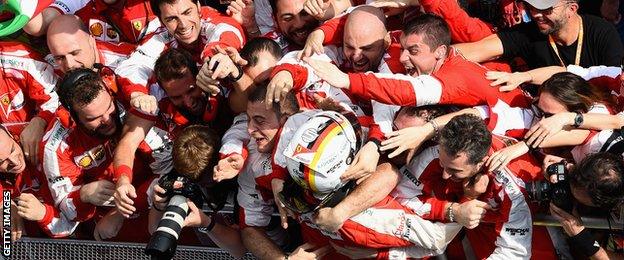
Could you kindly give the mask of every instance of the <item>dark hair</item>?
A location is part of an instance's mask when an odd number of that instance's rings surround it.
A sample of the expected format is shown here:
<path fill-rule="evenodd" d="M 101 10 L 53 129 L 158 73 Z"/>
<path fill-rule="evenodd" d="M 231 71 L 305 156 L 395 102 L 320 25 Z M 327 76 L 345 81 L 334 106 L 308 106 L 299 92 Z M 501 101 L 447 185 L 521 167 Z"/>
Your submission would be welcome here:
<path fill-rule="evenodd" d="M 274 57 L 278 60 L 282 58 L 283 54 L 281 49 L 279 45 L 274 41 L 268 38 L 264 37 L 257 37 L 248 41 L 242 48 L 240 52 L 240 57 L 248 61 L 247 66 L 251 67 L 255 66 L 258 62 L 258 53 L 263 51 L 267 51 Z"/>
<path fill-rule="evenodd" d="M 173 80 L 182 78 L 186 73 L 189 69 L 194 78 L 198 73 L 198 69 L 196 64 L 191 55 L 187 51 L 180 48 L 170 48 L 165 50 L 156 61 L 154 67 L 154 73 L 159 84 Z"/>
<path fill-rule="evenodd" d="M 160 6 L 164 4 L 174 4 L 179 1 L 190 1 L 194 3 L 198 2 L 195 0 L 150 0 L 150 7 L 155 16 L 156 16 L 160 19 L 161 12 L 160 10 Z"/>
<path fill-rule="evenodd" d="M 298 112 L 300 108 L 297 100 L 294 93 L 290 91 L 281 99 L 279 103 L 273 103 L 272 107 L 278 118 L 279 118 L 283 115 L 291 115 Z M 253 89 L 248 96 L 248 102 L 264 102 L 267 94 L 267 87 L 270 80 L 267 80 L 253 86 L 252 85 Z"/>
<path fill-rule="evenodd" d="M 593 203 L 602 208 L 609 209 L 620 203 L 624 198 L 624 162 L 621 155 L 612 154 L 612 153 L 603 152 L 589 155 L 571 169 L 568 177 L 572 187 L 584 188 L 588 193 Z"/>
<path fill-rule="evenodd" d="M 476 116 L 468 114 L 464 114 L 453 117 L 440 132 L 439 143 L 441 148 L 442 148 L 451 156 L 457 156 L 460 152 L 465 152 L 468 158 L 468 162 L 471 164 L 477 164 L 486 156 L 491 146 L 492 136 L 482 119 Z"/>
<path fill-rule="evenodd" d="M 277 5 L 277 1 L 279 0 L 268 0 L 268 2 L 272 10 L 272 14 L 274 17 L 277 12 L 276 7 Z"/>
<path fill-rule="evenodd" d="M 401 107 L 397 114 L 397 115 L 402 112 L 405 115 L 409 117 L 422 117 L 424 113 L 427 113 L 425 120 L 429 121 L 443 115 L 453 112 L 458 111 L 457 107 L 449 105 L 427 105 L 423 106 L 407 106 Z"/>
<path fill-rule="evenodd" d="M 600 102 L 612 106 L 616 103 L 615 102 L 611 94 L 605 90 L 595 87 L 579 76 L 568 72 L 561 72 L 554 75 L 543 83 L 539 90 L 539 94 L 546 92 L 553 96 L 556 100 L 560 102 L 571 112 L 587 113 L 596 102 Z"/>
<path fill-rule="evenodd" d="M 101 77 L 97 73 L 90 69 L 84 68 L 76 68 L 78 69 L 73 69 L 64 74 L 63 78 L 57 83 L 56 90 L 61 104 L 72 113 L 74 107 L 88 105 L 97 97 L 100 92 L 106 90 L 106 86 Z"/>
<path fill-rule="evenodd" d="M 201 125 L 192 125 L 187 127 L 178 135 L 174 141 L 172 153 L 173 166 L 177 172 L 190 178 L 196 181 L 200 180 L 203 174 L 209 174 L 212 180 L 213 169 L 218 159 L 218 151 L 220 147 L 220 138 L 210 127 Z"/>
<path fill-rule="evenodd" d="M 451 36 L 449 27 L 445 20 L 437 15 L 429 14 L 423 14 L 409 21 L 405 26 L 403 30 L 403 35 L 418 34 L 423 37 L 423 42 L 428 45 L 432 52 L 441 45 L 448 46 L 451 44 Z"/>

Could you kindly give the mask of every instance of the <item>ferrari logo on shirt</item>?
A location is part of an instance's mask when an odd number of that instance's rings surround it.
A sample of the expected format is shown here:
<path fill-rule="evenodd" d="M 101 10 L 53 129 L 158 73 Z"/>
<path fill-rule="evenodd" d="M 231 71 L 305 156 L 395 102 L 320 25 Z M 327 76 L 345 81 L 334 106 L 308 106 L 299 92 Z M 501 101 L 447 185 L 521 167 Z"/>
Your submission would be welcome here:
<path fill-rule="evenodd" d="M 137 21 L 133 21 L 133 28 L 137 31 L 141 31 L 143 29 L 143 25 L 141 21 L 139 20 L 135 20 Z"/>
<path fill-rule="evenodd" d="M 92 24 L 91 24 L 89 28 L 92 35 L 97 36 L 95 37 L 100 37 L 103 33 L 104 29 L 102 24 L 97 22 Z"/>
<path fill-rule="evenodd" d="M 3 95 L 0 99 L 1 104 L 4 106 L 8 106 L 10 104 L 10 100 L 8 96 L 8 94 L 4 94 L 6 95 Z"/>
<path fill-rule="evenodd" d="M 77 165 L 84 169 L 89 169 L 97 167 L 101 164 L 106 160 L 106 153 L 105 148 L 102 144 L 96 147 L 89 150 L 78 156 L 74 157 L 74 160 Z"/>

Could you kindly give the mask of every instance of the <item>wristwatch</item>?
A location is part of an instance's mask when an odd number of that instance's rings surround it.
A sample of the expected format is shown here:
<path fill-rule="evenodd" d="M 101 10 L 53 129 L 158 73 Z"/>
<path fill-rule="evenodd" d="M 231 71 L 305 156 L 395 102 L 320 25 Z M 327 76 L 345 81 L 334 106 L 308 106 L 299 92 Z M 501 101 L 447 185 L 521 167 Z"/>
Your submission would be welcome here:
<path fill-rule="evenodd" d="M 583 115 L 581 113 L 577 112 L 576 113 L 576 117 L 575 115 L 573 127 L 576 128 L 580 127 L 581 124 L 582 126 L 583 120 Z"/>

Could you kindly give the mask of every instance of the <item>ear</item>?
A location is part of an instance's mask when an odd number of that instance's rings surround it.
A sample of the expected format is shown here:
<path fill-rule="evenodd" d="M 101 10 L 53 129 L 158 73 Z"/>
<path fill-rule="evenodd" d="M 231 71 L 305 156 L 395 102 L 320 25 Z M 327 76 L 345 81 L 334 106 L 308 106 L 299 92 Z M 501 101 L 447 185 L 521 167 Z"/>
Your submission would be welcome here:
<path fill-rule="evenodd" d="M 437 60 L 446 58 L 447 53 L 448 49 L 448 46 L 444 45 L 439 45 L 441 46 L 438 46 L 434 52 L 435 52 L 435 56 Z"/>
<path fill-rule="evenodd" d="M 384 49 L 388 49 L 388 47 L 389 47 L 391 43 L 391 39 L 390 32 L 387 32 L 385 36 L 384 37 Z"/>
<path fill-rule="evenodd" d="M 574 2 L 572 2 L 571 4 L 570 2 L 570 8 L 569 6 L 570 10 L 574 13 L 577 13 L 579 8 L 579 7 L 578 3 Z"/>

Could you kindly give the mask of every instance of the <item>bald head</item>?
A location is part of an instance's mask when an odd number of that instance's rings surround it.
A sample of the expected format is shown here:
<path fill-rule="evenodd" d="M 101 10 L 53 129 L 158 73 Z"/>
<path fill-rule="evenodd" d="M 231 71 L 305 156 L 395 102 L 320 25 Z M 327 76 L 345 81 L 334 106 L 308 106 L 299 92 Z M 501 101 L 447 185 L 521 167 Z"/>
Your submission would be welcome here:
<path fill-rule="evenodd" d="M 86 27 L 78 17 L 73 15 L 63 15 L 54 19 L 50 24 L 47 31 L 47 42 L 50 52 L 54 57 L 56 63 L 64 73 L 70 69 L 82 67 L 87 68 L 93 68 L 93 64 L 99 60 L 94 38 L 89 33 Z"/>
<path fill-rule="evenodd" d="M 383 37 L 387 31 L 386 28 L 386 19 L 384 14 L 382 10 L 378 8 L 371 6 L 360 6 L 353 10 L 349 15 L 346 22 L 345 26 L 345 30 L 353 30 L 359 33 L 365 34 L 370 37 L 374 36 L 383 35 L 380 37 Z"/>
<path fill-rule="evenodd" d="M 377 71 L 386 48 L 389 44 L 390 38 L 385 26 L 386 20 L 382 10 L 371 6 L 359 6 L 349 14 L 344 28 L 343 47 L 344 55 L 351 62 L 353 72 Z"/>

